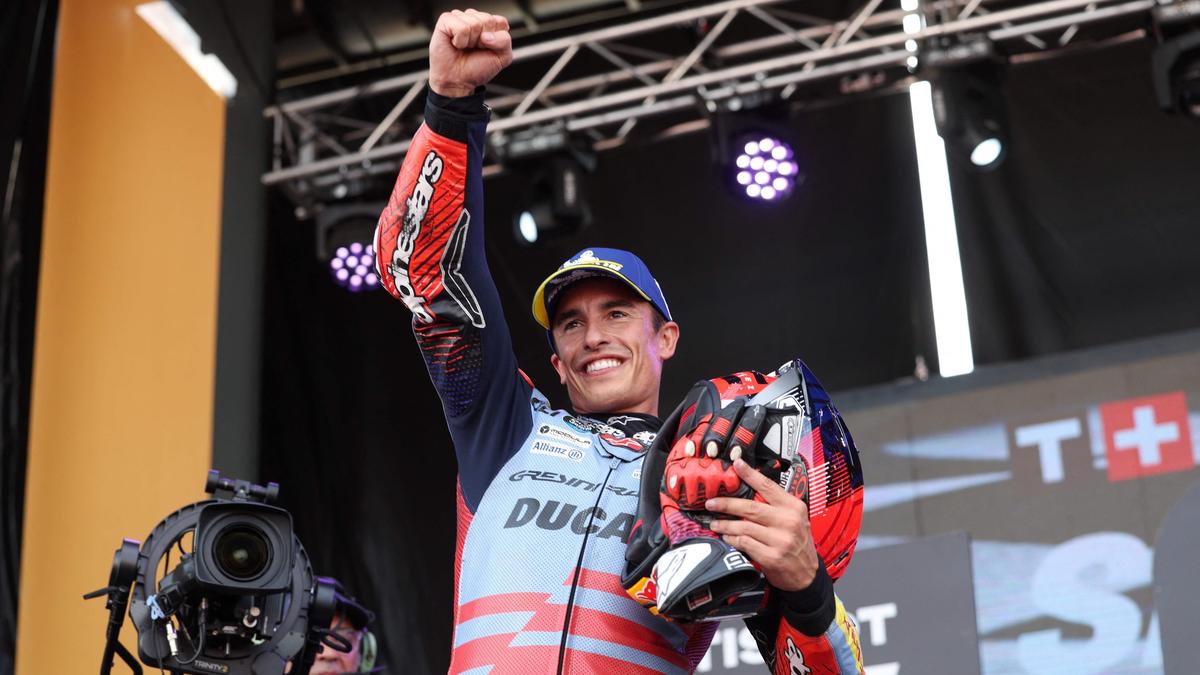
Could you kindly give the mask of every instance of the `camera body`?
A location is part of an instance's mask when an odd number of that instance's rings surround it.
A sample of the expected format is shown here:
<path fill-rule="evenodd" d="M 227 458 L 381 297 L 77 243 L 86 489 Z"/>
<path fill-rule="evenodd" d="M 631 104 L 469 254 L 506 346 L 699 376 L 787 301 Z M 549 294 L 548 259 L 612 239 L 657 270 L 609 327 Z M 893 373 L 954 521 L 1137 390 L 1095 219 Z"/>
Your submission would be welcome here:
<path fill-rule="evenodd" d="M 308 556 L 293 531 L 291 515 L 271 503 L 278 495 L 278 485 L 258 486 L 245 481 L 225 479 L 210 470 L 206 489 L 215 498 L 187 505 L 163 518 L 141 545 L 128 539 L 116 553 L 109 586 L 96 594 L 109 594 L 110 626 L 102 673 L 110 671 L 114 652 L 130 663 L 132 657 L 119 643 L 119 627 L 126 602 L 138 635 L 138 657 L 144 665 L 174 673 L 245 675 L 281 675 L 290 661 L 293 675 L 307 675 L 337 605 L 333 586 L 313 573 Z"/>

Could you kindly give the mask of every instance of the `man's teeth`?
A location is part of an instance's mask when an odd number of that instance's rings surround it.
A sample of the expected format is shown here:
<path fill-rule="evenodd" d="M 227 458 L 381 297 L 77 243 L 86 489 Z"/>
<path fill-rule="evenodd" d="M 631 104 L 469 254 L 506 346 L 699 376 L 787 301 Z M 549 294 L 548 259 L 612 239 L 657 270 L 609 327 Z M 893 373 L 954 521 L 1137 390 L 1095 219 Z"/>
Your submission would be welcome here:
<path fill-rule="evenodd" d="M 620 365 L 620 361 L 616 359 L 602 359 L 589 363 L 586 368 L 586 372 L 590 374 L 598 371 L 616 367 Z"/>

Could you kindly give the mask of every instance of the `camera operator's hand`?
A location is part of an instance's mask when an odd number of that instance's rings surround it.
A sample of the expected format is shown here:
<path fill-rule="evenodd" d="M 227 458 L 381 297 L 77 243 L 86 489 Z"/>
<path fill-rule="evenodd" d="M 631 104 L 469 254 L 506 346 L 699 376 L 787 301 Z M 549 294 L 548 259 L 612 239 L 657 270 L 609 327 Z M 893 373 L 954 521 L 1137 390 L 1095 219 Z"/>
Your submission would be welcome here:
<path fill-rule="evenodd" d="M 465 11 L 455 10 L 441 14 L 434 30 L 429 49 L 430 69 L 429 83 L 432 90 L 442 96 L 457 97 L 469 95 L 478 87 L 487 83 L 513 60 L 508 20 L 504 17 L 469 9 Z"/>

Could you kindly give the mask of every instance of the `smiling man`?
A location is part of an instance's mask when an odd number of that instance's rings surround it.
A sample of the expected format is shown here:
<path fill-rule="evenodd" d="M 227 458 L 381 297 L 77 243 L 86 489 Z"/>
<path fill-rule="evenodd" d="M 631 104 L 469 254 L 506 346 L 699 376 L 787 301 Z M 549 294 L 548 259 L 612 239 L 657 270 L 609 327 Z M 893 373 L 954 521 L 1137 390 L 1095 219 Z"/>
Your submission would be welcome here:
<path fill-rule="evenodd" d="M 482 87 L 511 61 L 511 42 L 505 18 L 469 10 L 441 15 L 430 43 L 430 83 L 425 122 L 414 138 L 376 232 L 377 264 L 384 287 L 414 313 L 413 331 L 441 400 L 456 452 L 459 470 L 455 626 L 450 673 L 686 673 L 694 671 L 712 638 L 716 623 L 676 623 L 652 615 L 621 587 L 626 544 L 635 528 L 642 457 L 662 424 L 658 417 L 662 367 L 674 354 L 681 334 L 659 285 L 641 259 L 621 249 L 589 248 L 571 257 L 535 291 L 533 317 L 550 333 L 551 362 L 568 392 L 573 411 L 556 410 L 518 368 L 497 293 L 484 256 L 482 159 L 488 116 Z M 855 627 L 833 594 L 829 573 L 815 551 L 804 503 L 738 460 L 737 476 L 757 490 L 762 499 L 713 499 L 710 508 L 742 518 L 714 528 L 753 559 L 773 589 L 771 604 L 749 624 L 771 673 L 806 673 L 860 673 L 861 661 Z"/>
<path fill-rule="evenodd" d="M 658 415 L 662 363 L 673 356 L 679 337 L 679 326 L 672 321 L 662 292 L 642 261 L 631 253 L 614 249 L 586 249 L 566 262 L 538 288 L 534 300 L 534 318 L 550 332 L 554 351 L 550 361 L 568 391 L 573 409 L 579 413 L 634 412 Z"/>

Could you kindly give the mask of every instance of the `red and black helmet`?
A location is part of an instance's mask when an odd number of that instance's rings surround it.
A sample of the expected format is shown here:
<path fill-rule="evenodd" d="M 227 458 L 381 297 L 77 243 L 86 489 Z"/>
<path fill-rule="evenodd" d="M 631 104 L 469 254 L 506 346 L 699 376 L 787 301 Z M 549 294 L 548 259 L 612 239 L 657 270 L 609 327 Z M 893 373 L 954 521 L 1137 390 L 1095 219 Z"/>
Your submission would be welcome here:
<path fill-rule="evenodd" d="M 739 397 L 749 397 L 748 404 L 763 404 L 768 410 L 760 438 L 765 447 L 789 463 L 801 462 L 805 471 L 791 474 L 799 476 L 807 475 L 807 499 L 812 533 L 817 552 L 825 563 L 831 577 L 836 580 L 843 574 L 853 554 L 861 527 L 864 479 L 858 452 L 849 430 L 817 378 L 803 362 L 794 359 L 769 375 L 749 370 L 696 384 L 685 401 L 676 436 L 686 435 L 706 416 L 714 414 Z"/>

